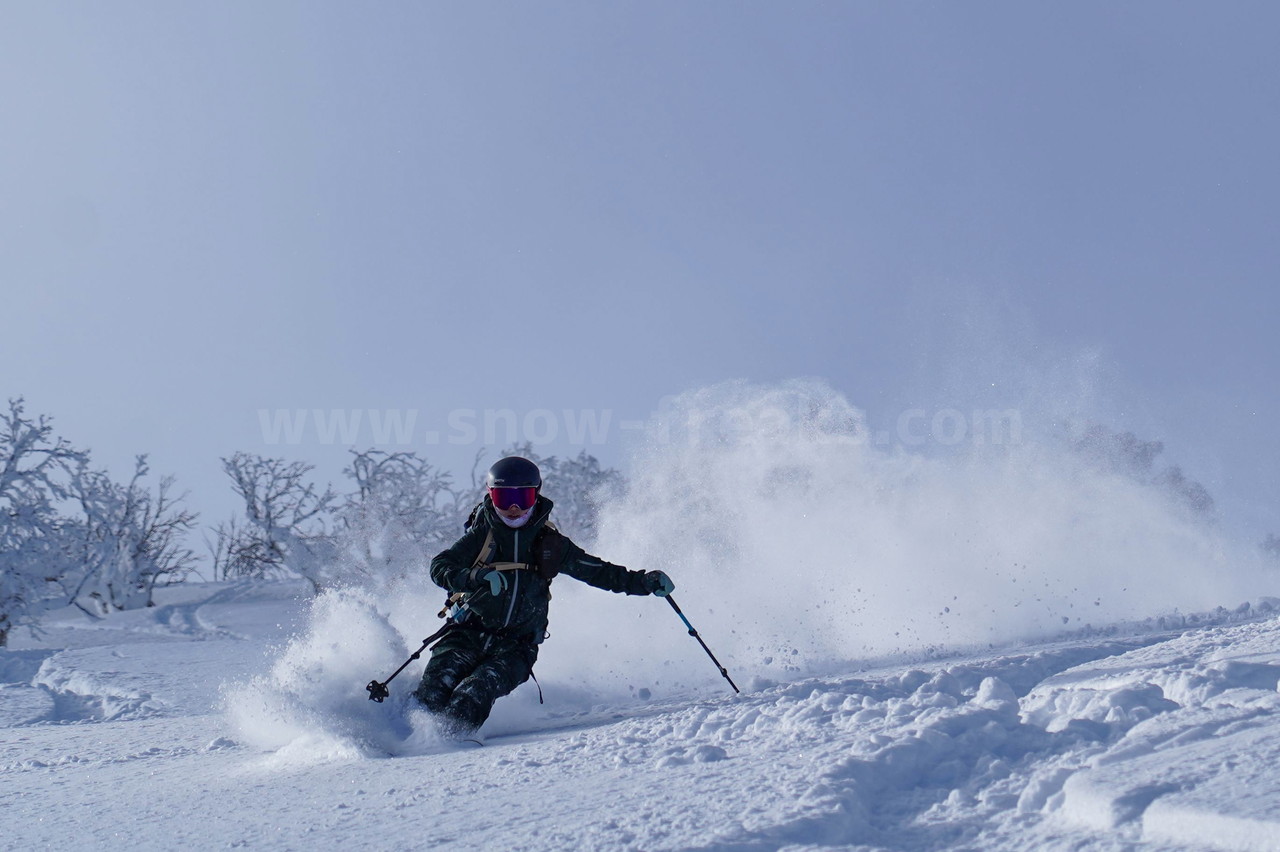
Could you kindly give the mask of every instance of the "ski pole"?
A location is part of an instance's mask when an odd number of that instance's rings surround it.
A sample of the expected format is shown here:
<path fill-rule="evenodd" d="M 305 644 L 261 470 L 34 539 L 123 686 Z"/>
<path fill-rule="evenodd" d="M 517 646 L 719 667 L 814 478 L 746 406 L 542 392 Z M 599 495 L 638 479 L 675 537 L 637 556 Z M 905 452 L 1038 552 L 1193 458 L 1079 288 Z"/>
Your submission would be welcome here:
<path fill-rule="evenodd" d="M 369 693 L 369 699 L 381 704 L 390 694 L 387 685 L 412 662 L 420 658 L 422 652 L 434 641 L 440 638 L 456 626 L 455 622 L 449 621 L 441 629 L 424 640 L 420 648 L 413 652 L 403 664 L 383 682 L 372 680 L 365 688 Z"/>
<path fill-rule="evenodd" d="M 688 629 L 688 633 L 696 639 L 727 681 L 736 693 L 741 692 L 731 678 L 726 668 L 719 662 L 696 630 L 691 624 L 671 595 L 666 595 L 665 598 Z"/>
<path fill-rule="evenodd" d="M 432 643 L 460 624 L 470 606 L 471 600 L 478 592 L 474 591 L 469 593 L 456 593 L 449 598 L 445 606 L 437 615 L 441 618 L 449 618 L 441 629 L 424 640 L 421 646 L 393 673 L 383 683 L 373 679 L 366 687 L 370 699 L 381 704 L 389 695 L 387 685 L 412 662 L 420 658 L 421 654 Z M 456 607 L 454 614 L 449 616 L 449 607 Z"/>

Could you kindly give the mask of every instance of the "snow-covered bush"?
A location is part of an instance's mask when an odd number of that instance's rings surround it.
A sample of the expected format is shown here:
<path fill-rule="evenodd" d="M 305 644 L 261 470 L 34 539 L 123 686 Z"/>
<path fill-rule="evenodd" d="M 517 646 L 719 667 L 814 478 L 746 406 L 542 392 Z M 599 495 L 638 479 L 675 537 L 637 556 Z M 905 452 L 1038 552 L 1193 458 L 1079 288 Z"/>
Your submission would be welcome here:
<path fill-rule="evenodd" d="M 338 512 L 341 544 L 347 559 L 346 568 L 352 582 L 401 576 L 448 546 L 457 538 L 472 503 L 471 493 L 454 486 L 452 475 L 437 468 L 412 452 L 388 452 L 371 449 L 363 452 L 352 451 L 352 462 L 343 472 L 355 482 L 356 490 L 345 498 Z"/>
<path fill-rule="evenodd" d="M 300 462 L 291 462 L 239 452 L 221 461 L 235 491 L 245 502 L 245 527 L 233 521 L 217 527 L 214 548 L 215 576 L 260 579 L 297 575 L 307 579 L 316 591 L 334 583 L 333 572 L 338 563 L 336 545 L 328 527 L 338 497 L 329 486 L 320 491 L 305 479 L 315 466 Z"/>
<path fill-rule="evenodd" d="M 196 514 L 180 507 L 185 495 L 174 495 L 172 477 L 162 478 L 154 494 L 141 484 L 148 471 L 145 455 L 137 458 L 134 473 L 127 486 L 114 482 L 105 471 L 91 469 L 88 453 L 71 446 L 65 439 L 54 437 L 49 417 L 27 417 L 22 398 L 10 400 L 7 413 L 0 414 L 0 646 L 4 645 L 13 626 L 30 621 L 45 608 L 74 604 L 93 616 L 151 603 L 154 587 L 183 580 L 195 567 L 194 553 L 184 545 L 185 536 L 195 524 Z"/>
<path fill-rule="evenodd" d="M 90 470 L 87 460 L 81 460 L 71 476 L 70 493 L 79 502 L 83 516 L 68 526 L 75 548 L 80 578 L 71 599 L 90 598 L 102 613 L 152 604 L 154 587 L 184 580 L 195 568 L 195 555 L 185 544 L 185 536 L 195 524 L 197 514 L 181 507 L 185 495 L 173 495 L 174 478 L 163 477 L 154 494 L 140 484 L 149 472 L 146 455 L 136 457 L 134 474 L 126 486 L 112 481 L 105 471 Z"/>
<path fill-rule="evenodd" d="M 73 468 L 87 460 L 87 454 L 72 447 L 66 440 L 54 436 L 50 419 L 42 416 L 33 420 L 25 415 L 23 398 L 10 399 L 7 413 L 0 413 L 0 646 L 5 646 L 11 628 L 29 621 L 53 601 L 65 602 L 65 580 L 74 567 L 66 549 L 68 521 L 57 512 L 57 504 L 69 497 L 68 482 Z"/>

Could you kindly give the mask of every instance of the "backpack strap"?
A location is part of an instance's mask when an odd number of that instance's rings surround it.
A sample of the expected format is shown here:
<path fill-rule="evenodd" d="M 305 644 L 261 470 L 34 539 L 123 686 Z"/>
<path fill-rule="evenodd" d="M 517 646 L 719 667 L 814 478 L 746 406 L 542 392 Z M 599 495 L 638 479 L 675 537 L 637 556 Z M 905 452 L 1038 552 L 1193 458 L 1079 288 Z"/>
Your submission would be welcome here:
<path fill-rule="evenodd" d="M 493 532 L 491 528 L 487 530 L 485 540 L 472 567 L 471 572 L 473 576 L 480 576 L 482 572 L 478 569 L 485 569 L 503 571 L 528 570 L 533 567 L 527 563 L 491 561 L 496 549 L 496 545 Z"/>
<path fill-rule="evenodd" d="M 496 549 L 496 545 L 492 528 L 486 529 L 486 536 L 483 544 L 472 567 L 473 574 L 477 568 L 493 564 L 491 560 Z"/>
<path fill-rule="evenodd" d="M 472 576 L 479 576 L 482 572 L 476 569 L 484 568 L 501 571 L 531 570 L 537 572 L 549 581 L 558 573 L 559 563 L 563 553 L 563 536 L 551 522 L 547 520 L 535 539 L 529 563 L 512 562 L 497 562 L 491 560 L 497 548 L 492 528 L 486 529 L 486 538 L 471 569 Z"/>

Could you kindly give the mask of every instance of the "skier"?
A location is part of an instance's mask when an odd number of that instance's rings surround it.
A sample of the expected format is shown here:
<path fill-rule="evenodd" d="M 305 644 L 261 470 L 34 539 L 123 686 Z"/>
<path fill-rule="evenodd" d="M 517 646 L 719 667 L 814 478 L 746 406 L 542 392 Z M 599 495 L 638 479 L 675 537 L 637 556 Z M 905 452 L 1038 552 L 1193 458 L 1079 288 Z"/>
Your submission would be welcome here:
<path fill-rule="evenodd" d="M 440 715 L 445 735 L 465 739 L 484 723 L 496 699 L 509 693 L 531 676 L 540 643 L 546 638 L 551 581 L 559 572 L 608 591 L 637 595 L 669 595 L 675 586 L 663 571 L 632 571 L 590 555 L 547 522 L 554 503 L 539 493 L 543 482 L 537 464 L 516 455 L 497 461 L 486 474 L 487 495 L 474 512 L 465 535 L 431 561 L 430 578 L 449 593 L 456 624 L 434 648 L 415 696 L 430 712 Z"/>

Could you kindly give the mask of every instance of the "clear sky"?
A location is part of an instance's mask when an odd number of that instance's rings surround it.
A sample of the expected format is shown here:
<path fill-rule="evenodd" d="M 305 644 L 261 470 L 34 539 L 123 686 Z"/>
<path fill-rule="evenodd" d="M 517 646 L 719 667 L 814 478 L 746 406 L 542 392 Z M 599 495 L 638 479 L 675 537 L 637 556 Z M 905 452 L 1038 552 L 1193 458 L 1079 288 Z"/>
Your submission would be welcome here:
<path fill-rule="evenodd" d="M 607 440 L 583 446 L 608 462 L 622 463 L 623 421 L 644 419 L 668 395 L 735 378 L 764 383 L 818 376 L 886 424 L 908 409 L 1022 404 L 1068 394 L 1083 370 L 1100 390 L 1089 413 L 1168 444 L 1168 455 L 1258 529 L 1280 528 L 1280 456 L 1274 450 L 1280 262 L 1280 6 L 1270 2 L 538 2 L 0 2 L 0 391 L 56 418 L 59 431 L 122 474 L 133 453 L 150 452 L 157 472 L 174 472 L 212 523 L 232 507 L 217 459 L 238 449 L 312 460 L 336 479 L 344 448 L 304 428 L 296 445 L 265 441 L 260 410 L 414 411 L 413 450 L 463 468 L 484 441 L 455 441 L 450 419 L 490 410 L 610 412 Z M 561 415 L 551 451 L 576 450 Z"/>

